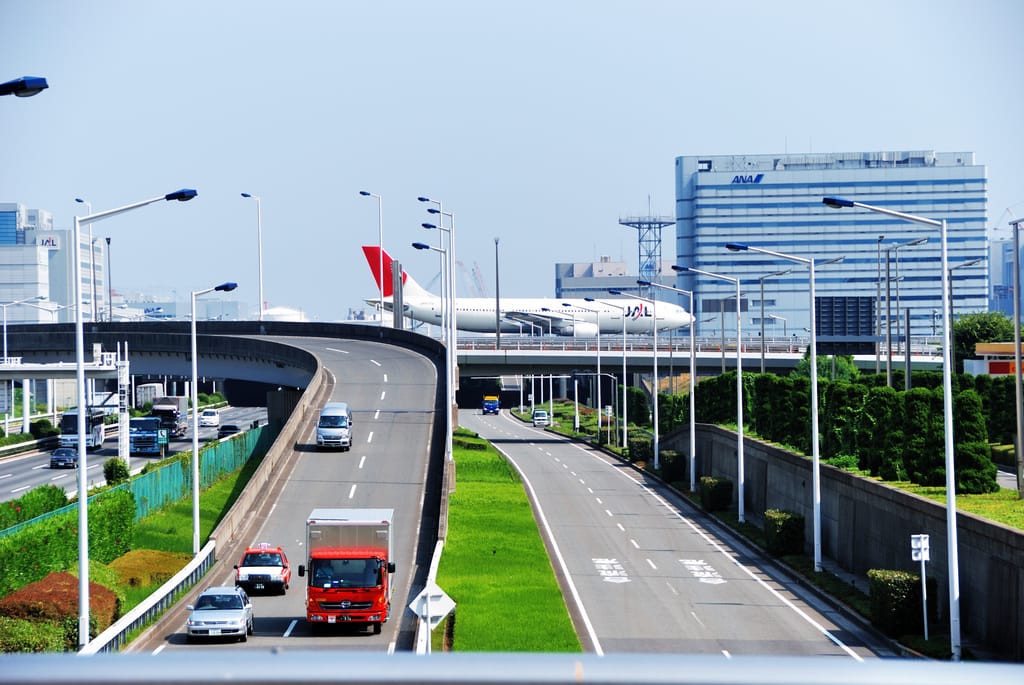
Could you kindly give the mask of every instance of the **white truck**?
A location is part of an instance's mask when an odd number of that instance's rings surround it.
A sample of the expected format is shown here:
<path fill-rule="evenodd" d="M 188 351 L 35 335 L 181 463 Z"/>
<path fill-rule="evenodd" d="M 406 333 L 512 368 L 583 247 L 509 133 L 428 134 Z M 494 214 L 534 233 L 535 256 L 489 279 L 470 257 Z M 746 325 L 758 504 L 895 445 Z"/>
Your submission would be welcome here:
<path fill-rule="evenodd" d="M 150 416 L 159 418 L 163 429 L 167 430 L 169 436 L 176 438 L 184 436 L 188 429 L 189 398 L 184 396 L 167 396 L 154 399 L 150 413 Z"/>
<path fill-rule="evenodd" d="M 306 618 L 314 626 L 342 623 L 368 624 L 376 635 L 390 616 L 390 602 L 393 589 L 391 576 L 395 571 L 392 544 L 393 509 L 363 508 L 340 509 L 336 508 L 317 508 L 310 513 L 306 522 L 306 563 L 298 566 L 298 576 L 308 576 L 306 595 Z"/>

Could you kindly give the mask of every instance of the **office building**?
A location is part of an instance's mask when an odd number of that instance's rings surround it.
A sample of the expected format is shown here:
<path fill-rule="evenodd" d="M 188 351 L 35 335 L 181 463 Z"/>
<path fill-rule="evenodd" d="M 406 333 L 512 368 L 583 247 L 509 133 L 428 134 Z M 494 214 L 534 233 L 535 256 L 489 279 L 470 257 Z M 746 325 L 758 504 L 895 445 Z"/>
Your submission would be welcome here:
<path fill-rule="evenodd" d="M 29 300 L 29 302 L 5 307 L 8 323 L 45 323 L 73 321 L 73 262 L 70 257 L 74 231 L 55 229 L 52 214 L 45 210 L 29 209 L 18 203 L 0 203 L 0 304 Z M 77 254 L 81 264 L 82 298 L 85 302 L 84 315 L 86 321 L 101 318 L 107 303 L 104 240 L 95 236 L 90 245 L 88 231 L 83 229 Z"/>
<path fill-rule="evenodd" d="M 947 222 L 948 261 L 956 315 L 987 311 L 989 295 L 988 244 L 986 234 L 986 170 L 970 152 L 909 151 L 762 155 L 684 156 L 676 158 L 676 263 L 740 279 L 743 337 L 756 337 L 761 331 L 762 283 L 765 336 L 780 337 L 785 325 L 789 335 L 808 336 L 810 315 L 807 266 L 752 252 L 734 253 L 725 248 L 726 243 L 740 243 L 815 261 L 818 335 L 858 342 L 857 353 L 888 333 L 896 343 L 906 332 L 906 316 L 914 345 L 938 342 L 942 319 L 940 230 L 861 209 L 831 209 L 822 203 L 823 196 L 837 196 Z M 682 272 L 675 285 L 695 292 L 699 335 L 712 335 L 720 311 L 726 327 L 735 333 L 735 283 Z M 789 274 L 770 276 L 791 267 Z"/>
<path fill-rule="evenodd" d="M 555 298 L 579 298 L 592 297 L 597 299 L 610 297 L 608 290 L 614 289 L 629 293 L 647 296 L 647 291 L 637 286 L 637 266 L 621 261 L 613 261 L 605 255 L 595 262 L 555 263 Z M 673 260 L 662 260 L 656 281 L 670 286 L 674 280 L 674 273 L 671 269 Z M 668 299 L 659 293 L 658 299 Z"/>

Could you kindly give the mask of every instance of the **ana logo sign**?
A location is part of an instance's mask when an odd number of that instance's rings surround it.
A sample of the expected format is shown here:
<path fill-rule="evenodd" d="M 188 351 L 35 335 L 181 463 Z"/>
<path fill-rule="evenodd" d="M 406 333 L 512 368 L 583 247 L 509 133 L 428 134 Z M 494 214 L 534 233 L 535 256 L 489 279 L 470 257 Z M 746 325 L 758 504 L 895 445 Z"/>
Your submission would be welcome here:
<path fill-rule="evenodd" d="M 731 182 L 733 184 L 741 184 L 760 183 L 764 177 L 764 173 L 753 175 L 736 175 Z"/>

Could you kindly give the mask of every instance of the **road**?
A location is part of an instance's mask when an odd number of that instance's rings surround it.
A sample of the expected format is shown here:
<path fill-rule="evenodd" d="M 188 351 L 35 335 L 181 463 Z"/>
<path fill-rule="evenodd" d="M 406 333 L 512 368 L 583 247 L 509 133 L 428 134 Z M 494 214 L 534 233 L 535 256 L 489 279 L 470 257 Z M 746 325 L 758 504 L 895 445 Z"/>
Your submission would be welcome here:
<path fill-rule="evenodd" d="M 893 655 L 888 647 L 811 594 L 769 562 L 655 480 L 598 451 L 528 425 L 503 412 L 498 416 L 483 416 L 478 409 L 461 411 L 459 423 L 494 443 L 518 469 L 533 500 L 557 570 L 563 574 L 566 597 L 585 645 L 598 653 L 633 652 L 738 655 L 826 655 L 855 660 Z"/>
<path fill-rule="evenodd" d="M 49 469 L 50 450 L 23 453 L 0 460 L 0 501 L 9 501 L 17 498 L 33 488 L 47 484 L 53 484 L 64 488 L 68 496 L 77 496 L 77 471 L 73 469 Z M 90 487 L 104 484 L 103 463 L 118 454 L 116 433 L 112 435 L 108 433 L 103 449 L 88 452 L 86 463 L 86 471 Z M 257 420 L 262 424 L 267 420 L 266 408 L 260 407 L 229 407 L 221 410 L 221 423 L 237 423 L 244 428 Z M 138 473 L 146 464 L 158 461 L 160 457 L 153 455 L 134 455 L 130 457 L 131 473 Z M 192 450 L 191 436 L 191 432 L 181 439 L 172 439 L 169 443 L 169 454 Z M 218 429 L 201 427 L 199 431 L 200 441 L 215 439 Z"/>
<path fill-rule="evenodd" d="M 406 608 L 414 595 L 412 579 L 417 575 L 420 516 L 422 510 L 437 380 L 433 364 L 419 354 L 399 347 L 370 342 L 330 339 L 288 338 L 281 341 L 312 351 L 329 371 L 335 382 L 330 401 L 346 401 L 353 410 L 353 445 L 349 451 L 316 451 L 314 429 L 316 416 L 310 416 L 276 500 L 269 502 L 269 513 L 256 523 L 250 539 L 240 541 L 241 546 L 263 542 L 283 546 L 293 568 L 292 585 L 285 595 L 253 597 L 256 633 L 245 643 L 186 644 L 183 628 L 186 615 L 182 602 L 128 650 L 155 653 L 183 650 L 266 650 L 271 648 L 391 651 L 411 648 L 415 617 Z M 304 597 L 305 578 L 297 577 L 297 565 L 306 563 L 304 552 L 305 519 L 311 510 L 318 507 L 369 507 L 394 509 L 396 584 L 392 602 L 392 616 L 379 635 L 346 625 L 314 635 L 305 620 Z M 233 583 L 233 565 L 238 558 L 224 558 L 218 549 L 218 563 L 200 587 Z"/>

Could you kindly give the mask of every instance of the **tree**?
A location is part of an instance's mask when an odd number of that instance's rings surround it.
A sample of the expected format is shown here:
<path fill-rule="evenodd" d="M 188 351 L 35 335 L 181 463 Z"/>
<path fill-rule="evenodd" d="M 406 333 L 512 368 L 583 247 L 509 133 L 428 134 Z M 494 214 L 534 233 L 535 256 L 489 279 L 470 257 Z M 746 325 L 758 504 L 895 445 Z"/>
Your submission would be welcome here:
<path fill-rule="evenodd" d="M 1014 338 L 1014 330 L 1012 320 L 1001 312 L 984 312 L 963 315 L 953 324 L 953 347 L 956 359 L 956 370 L 963 370 L 963 359 L 980 359 L 975 353 L 976 343 L 993 342 L 1012 342 Z"/>

